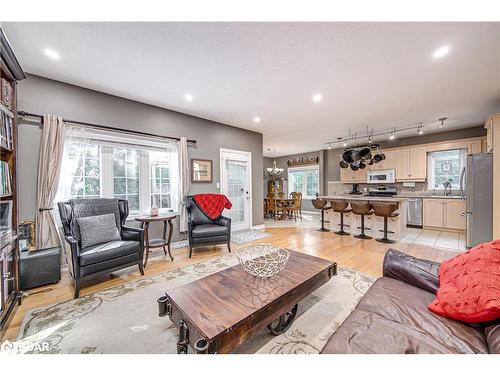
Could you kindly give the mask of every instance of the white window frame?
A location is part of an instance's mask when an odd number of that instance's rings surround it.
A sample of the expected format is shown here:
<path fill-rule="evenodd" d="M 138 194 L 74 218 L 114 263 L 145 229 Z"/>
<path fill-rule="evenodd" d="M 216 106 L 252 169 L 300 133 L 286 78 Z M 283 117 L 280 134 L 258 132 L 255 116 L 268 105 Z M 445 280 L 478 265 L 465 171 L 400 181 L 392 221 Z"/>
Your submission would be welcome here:
<path fill-rule="evenodd" d="M 153 151 L 165 152 L 169 154 L 168 162 L 170 167 L 170 198 L 171 207 L 159 209 L 161 213 L 169 212 L 169 210 L 177 211 L 180 199 L 179 196 L 179 177 L 175 174 L 179 173 L 178 159 L 177 149 L 176 144 L 164 145 L 155 140 L 145 140 L 145 146 L 140 145 L 138 140 L 134 137 L 135 144 L 132 143 L 128 144 L 123 142 L 123 137 L 119 133 L 115 137 L 108 132 L 99 140 L 103 140 L 107 143 L 98 144 L 99 148 L 100 174 L 100 197 L 105 198 L 114 198 L 114 192 L 113 148 L 128 148 L 137 150 L 139 154 L 139 172 L 138 176 L 139 180 L 139 210 L 131 210 L 127 220 L 132 219 L 142 213 L 149 213 L 151 206 L 151 170 L 150 155 L 148 147 L 156 146 L 155 149 L 149 148 Z M 80 144 L 91 143 L 85 139 L 88 135 L 80 137 L 77 132 L 77 139 L 74 137 L 67 143 Z M 68 196 L 63 196 L 63 189 L 60 187 L 57 201 L 68 199 Z M 159 144 L 165 146 L 160 148 Z"/>
<path fill-rule="evenodd" d="M 460 162 L 461 164 L 459 170 L 461 171 L 466 165 L 466 157 L 468 152 L 467 148 L 452 148 L 454 149 L 432 151 L 427 153 L 427 189 L 430 190 L 444 191 L 444 187 L 442 184 L 435 188 L 434 170 L 433 166 L 432 155 L 439 152 L 452 151 L 458 150 L 460 153 Z M 452 185 L 452 190 L 458 190 L 459 186 L 458 185 L 454 187 Z"/>
<path fill-rule="evenodd" d="M 314 166 L 309 166 L 291 167 L 287 169 L 288 185 L 288 194 L 289 194 L 293 191 L 295 191 L 291 185 L 290 173 L 297 172 L 315 170 L 318 172 L 317 175 L 317 193 L 320 193 L 320 174 L 319 165 L 312 165 Z M 302 190 L 300 191 L 302 194 L 302 198 L 305 199 L 313 199 L 317 197 L 315 196 L 308 196 L 304 194 L 307 190 L 307 183 L 306 178 L 303 183 Z"/>

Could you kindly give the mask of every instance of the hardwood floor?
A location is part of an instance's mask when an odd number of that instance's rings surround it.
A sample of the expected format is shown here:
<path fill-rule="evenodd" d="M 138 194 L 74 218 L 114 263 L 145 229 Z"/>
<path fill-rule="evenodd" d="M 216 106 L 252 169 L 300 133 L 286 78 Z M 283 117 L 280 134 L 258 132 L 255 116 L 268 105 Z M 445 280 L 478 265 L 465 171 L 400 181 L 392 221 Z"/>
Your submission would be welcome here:
<path fill-rule="evenodd" d="M 314 229 L 297 226 L 288 228 L 269 228 L 265 230 L 273 236 L 255 242 L 264 242 L 299 251 L 337 262 L 341 266 L 351 268 L 357 271 L 378 277 L 382 275 L 382 262 L 386 250 L 392 247 L 414 256 L 441 262 L 458 254 L 456 252 L 437 249 L 415 244 L 401 243 L 389 245 L 370 240 L 361 240 L 348 236 L 337 236 L 330 232 L 320 232 Z M 174 262 L 170 261 L 161 250 L 154 252 L 150 258 L 145 272 L 145 276 L 141 276 L 137 267 L 133 267 L 114 273 L 110 276 L 95 280 L 83 286 L 80 295 L 82 296 L 130 281 L 178 268 L 205 261 L 227 253 L 226 245 L 213 247 L 201 247 L 193 250 L 193 258 L 188 260 L 188 248 L 173 251 Z M 15 340 L 26 312 L 35 308 L 64 301 L 73 298 L 73 283 L 68 273 L 64 271 L 62 279 L 59 283 L 29 290 L 27 296 L 13 318 L 4 339 Z M 242 245 L 232 245 L 233 251 L 249 243 Z"/>

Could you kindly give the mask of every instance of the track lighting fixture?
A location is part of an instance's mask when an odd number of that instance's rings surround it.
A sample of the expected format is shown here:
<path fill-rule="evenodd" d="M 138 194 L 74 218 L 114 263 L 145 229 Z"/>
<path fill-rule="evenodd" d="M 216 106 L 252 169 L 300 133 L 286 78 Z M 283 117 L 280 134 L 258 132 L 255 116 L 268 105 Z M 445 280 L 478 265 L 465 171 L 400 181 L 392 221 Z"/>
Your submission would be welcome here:
<path fill-rule="evenodd" d="M 395 139 L 396 129 L 395 127 L 394 130 L 391 131 L 389 139 L 392 140 L 394 140 Z"/>
<path fill-rule="evenodd" d="M 441 121 L 440 128 L 443 128 L 444 126 L 444 122 L 447 118 L 448 117 L 444 117 L 440 118 L 437 120 Z"/>
<path fill-rule="evenodd" d="M 370 130 L 368 126 L 366 128 L 366 134 L 358 138 L 367 140 L 367 146 L 371 146 L 375 145 L 374 140 L 375 137 L 389 136 L 389 139 L 392 140 L 396 139 L 396 133 L 402 133 L 406 135 L 407 132 L 414 131 L 416 130 L 418 135 L 423 135 L 425 126 L 423 122 L 419 122 L 418 125 L 413 125 L 399 128 L 395 127 L 391 130 L 385 130 L 380 132 L 374 133 L 373 129 Z M 349 136 L 345 138 L 341 137 L 337 137 L 337 141 L 328 142 L 325 144 L 333 144 L 332 148 L 337 144 L 343 143 L 342 144 L 344 148 L 351 147 L 356 147 L 357 141 L 358 139 L 356 132 L 352 135 L 350 130 L 349 132 Z M 439 123 L 439 127 L 442 128 L 445 126 L 444 121 L 446 121 L 448 117 L 442 117 L 438 119 Z M 426 124 L 430 126 L 433 126 L 437 123 L 434 121 Z"/>
<path fill-rule="evenodd" d="M 423 126 L 421 122 L 417 127 L 417 132 L 419 135 L 423 135 Z"/>

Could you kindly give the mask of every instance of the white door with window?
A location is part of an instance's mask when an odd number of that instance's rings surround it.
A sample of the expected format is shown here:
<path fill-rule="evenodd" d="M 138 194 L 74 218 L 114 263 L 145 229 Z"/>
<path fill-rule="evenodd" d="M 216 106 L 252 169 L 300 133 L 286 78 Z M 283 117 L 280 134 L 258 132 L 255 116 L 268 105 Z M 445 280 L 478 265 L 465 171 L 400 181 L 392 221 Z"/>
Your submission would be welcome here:
<path fill-rule="evenodd" d="M 232 204 L 231 210 L 224 210 L 223 215 L 231 218 L 231 225 L 232 231 L 248 230 L 251 226 L 251 209 L 252 205 L 251 182 L 251 153 L 242 151 L 222 149 L 220 150 L 221 182 L 221 194 L 225 194 Z"/>

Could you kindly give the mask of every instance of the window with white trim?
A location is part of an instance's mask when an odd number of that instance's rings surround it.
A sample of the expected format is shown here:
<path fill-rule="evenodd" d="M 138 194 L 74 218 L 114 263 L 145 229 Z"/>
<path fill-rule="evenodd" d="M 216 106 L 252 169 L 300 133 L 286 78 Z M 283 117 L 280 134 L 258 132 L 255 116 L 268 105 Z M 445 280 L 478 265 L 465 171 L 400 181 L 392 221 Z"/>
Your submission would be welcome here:
<path fill-rule="evenodd" d="M 159 208 L 171 208 L 171 180 L 170 176 L 171 172 L 169 158 L 165 153 L 150 151 L 150 167 L 151 193 L 151 204 Z"/>
<path fill-rule="evenodd" d="M 59 186 L 57 201 L 79 198 L 114 197 L 128 200 L 130 213 L 135 214 L 149 211 L 153 205 L 157 207 L 162 211 L 172 210 L 177 211 L 179 202 L 178 191 L 178 161 L 176 144 L 169 143 L 146 137 L 140 137 L 120 134 L 106 131 L 90 130 L 73 127 L 68 127 Z"/>
<path fill-rule="evenodd" d="M 311 199 L 315 198 L 317 193 L 319 193 L 319 166 L 308 166 L 304 167 L 288 168 L 288 192 L 298 192 L 302 193 L 302 199 Z"/>
<path fill-rule="evenodd" d="M 467 149 L 452 149 L 454 150 L 449 150 L 430 152 L 428 154 L 427 166 L 428 170 L 427 172 L 428 190 L 444 190 L 444 183 L 448 180 L 451 184 L 451 188 L 458 190 L 460 187 L 460 176 L 462 171 L 465 166 L 466 162 Z"/>

